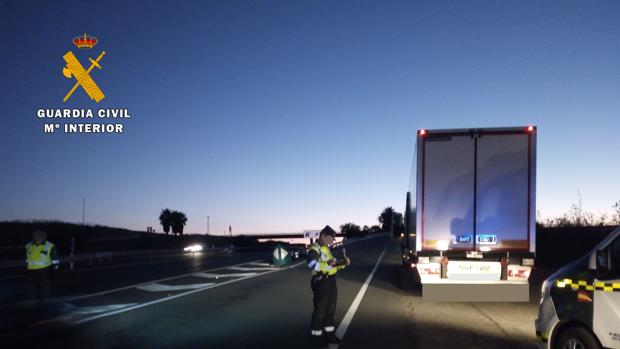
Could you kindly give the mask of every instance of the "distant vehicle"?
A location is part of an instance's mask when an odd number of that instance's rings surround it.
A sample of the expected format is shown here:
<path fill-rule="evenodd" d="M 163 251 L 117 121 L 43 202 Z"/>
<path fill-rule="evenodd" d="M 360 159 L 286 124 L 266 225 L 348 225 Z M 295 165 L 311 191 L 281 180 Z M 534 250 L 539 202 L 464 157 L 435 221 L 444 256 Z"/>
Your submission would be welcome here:
<path fill-rule="evenodd" d="M 296 245 L 292 245 L 291 248 L 296 259 L 302 258 L 307 255 L 307 248 L 309 248 L 305 245 L 295 244 Z"/>
<path fill-rule="evenodd" d="M 542 287 L 541 299 L 535 325 L 539 348 L 555 349 L 560 348 L 592 349 L 605 348 L 620 348 L 620 226 L 585 256 L 565 266 L 545 280 Z"/>
<path fill-rule="evenodd" d="M 418 130 L 417 135 L 416 150 L 411 177 L 410 190 L 407 194 L 405 214 L 405 233 L 403 237 L 403 264 L 415 267 L 423 284 L 441 279 L 444 285 L 449 281 L 485 282 L 502 280 L 527 283 L 534 260 L 536 226 L 535 222 L 536 164 L 536 128 L 532 126 L 520 127 L 435 130 Z M 527 292 L 527 287 L 520 287 L 521 293 Z"/>
<path fill-rule="evenodd" d="M 204 248 L 202 244 L 193 244 L 184 248 L 184 251 L 194 253 L 203 251 Z"/>

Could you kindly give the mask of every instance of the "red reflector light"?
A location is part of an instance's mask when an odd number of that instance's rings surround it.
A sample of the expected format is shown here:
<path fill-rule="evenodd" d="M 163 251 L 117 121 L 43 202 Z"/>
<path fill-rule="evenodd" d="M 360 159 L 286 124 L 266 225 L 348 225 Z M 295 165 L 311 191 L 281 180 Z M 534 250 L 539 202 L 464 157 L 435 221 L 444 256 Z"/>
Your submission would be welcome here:
<path fill-rule="evenodd" d="M 422 129 L 420 130 L 419 131 L 419 135 L 423 135 L 422 136 L 426 134 L 426 130 Z"/>

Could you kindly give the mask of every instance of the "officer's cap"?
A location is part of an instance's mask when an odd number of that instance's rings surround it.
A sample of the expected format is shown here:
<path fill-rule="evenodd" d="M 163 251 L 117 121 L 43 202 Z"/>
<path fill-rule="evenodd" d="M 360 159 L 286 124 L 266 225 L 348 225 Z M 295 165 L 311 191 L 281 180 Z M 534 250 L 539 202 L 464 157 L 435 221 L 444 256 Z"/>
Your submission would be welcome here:
<path fill-rule="evenodd" d="M 321 236 L 328 235 L 334 238 L 335 238 L 336 234 L 336 232 L 328 225 L 326 225 L 320 232 L 320 234 Z"/>
<path fill-rule="evenodd" d="M 41 239 L 42 240 L 46 239 L 47 235 L 45 231 L 41 230 L 35 230 L 32 232 L 33 238 L 37 239 Z"/>

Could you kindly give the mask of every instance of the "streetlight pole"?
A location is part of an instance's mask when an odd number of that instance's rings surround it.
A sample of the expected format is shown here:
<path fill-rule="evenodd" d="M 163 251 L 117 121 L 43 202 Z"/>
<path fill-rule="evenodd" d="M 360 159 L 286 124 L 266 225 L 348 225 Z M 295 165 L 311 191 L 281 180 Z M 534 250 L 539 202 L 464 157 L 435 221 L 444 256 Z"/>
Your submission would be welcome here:
<path fill-rule="evenodd" d="M 210 231 L 210 216 L 207 216 L 207 235 L 209 235 Z"/>

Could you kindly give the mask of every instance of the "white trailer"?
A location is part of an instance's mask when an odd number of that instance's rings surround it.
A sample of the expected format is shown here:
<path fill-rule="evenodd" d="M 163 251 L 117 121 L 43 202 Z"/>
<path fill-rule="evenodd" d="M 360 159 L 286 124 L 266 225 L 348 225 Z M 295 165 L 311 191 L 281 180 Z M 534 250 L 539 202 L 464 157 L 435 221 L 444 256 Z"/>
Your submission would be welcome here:
<path fill-rule="evenodd" d="M 406 235 L 403 239 L 403 262 L 417 269 L 423 287 L 424 300 L 442 301 L 529 301 L 528 278 L 534 261 L 536 228 L 535 216 L 536 170 L 536 127 L 523 127 L 438 130 L 418 130 L 416 150 L 410 191 L 407 195 L 406 222 Z"/>

